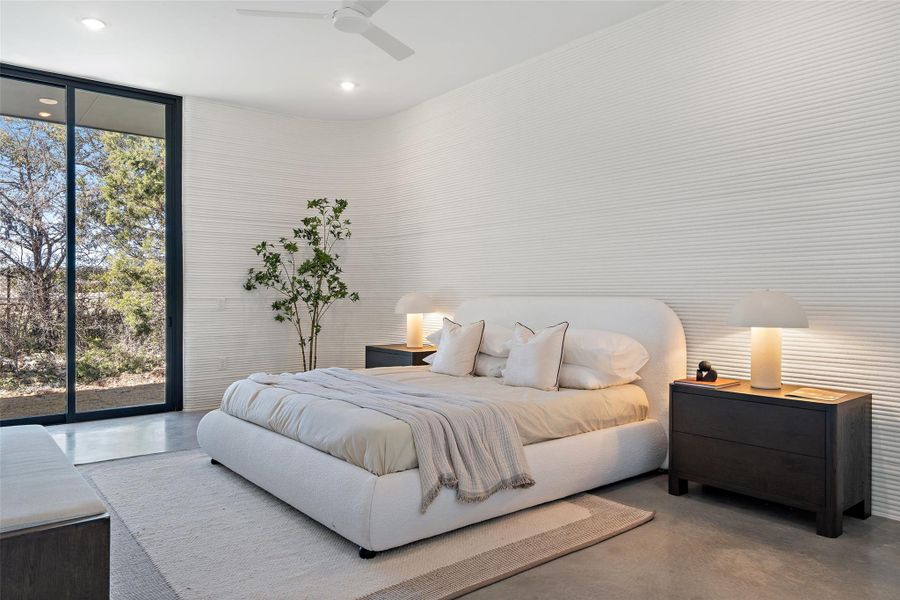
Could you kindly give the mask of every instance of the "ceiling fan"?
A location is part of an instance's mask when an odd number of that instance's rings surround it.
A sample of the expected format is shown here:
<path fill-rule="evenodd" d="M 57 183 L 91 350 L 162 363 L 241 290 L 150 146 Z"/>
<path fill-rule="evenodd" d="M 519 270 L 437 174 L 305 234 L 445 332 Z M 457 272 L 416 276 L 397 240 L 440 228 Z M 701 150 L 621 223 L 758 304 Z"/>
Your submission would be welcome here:
<path fill-rule="evenodd" d="M 347 33 L 360 34 L 365 38 L 398 61 L 403 60 L 414 54 L 413 50 L 379 27 L 371 23 L 371 16 L 386 4 L 388 0 L 359 0 L 349 1 L 345 0 L 341 3 L 341 7 L 330 13 L 318 13 L 283 11 L 276 11 L 249 9 L 237 9 L 237 13 L 243 16 L 306 19 L 330 19 L 335 29 Z"/>

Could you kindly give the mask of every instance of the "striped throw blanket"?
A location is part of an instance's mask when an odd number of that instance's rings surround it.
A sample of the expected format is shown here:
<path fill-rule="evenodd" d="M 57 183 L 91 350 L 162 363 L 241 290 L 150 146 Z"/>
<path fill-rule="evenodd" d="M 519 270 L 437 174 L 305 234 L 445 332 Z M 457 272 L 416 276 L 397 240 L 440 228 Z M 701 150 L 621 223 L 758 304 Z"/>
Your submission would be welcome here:
<path fill-rule="evenodd" d="M 516 426 L 512 418 L 501 405 L 481 398 L 453 395 L 388 381 L 339 368 L 329 368 L 291 375 L 253 374 L 251 380 L 305 394 L 347 402 L 362 408 L 374 410 L 401 420 L 410 426 L 415 444 L 422 491 L 421 511 L 424 513 L 443 487 L 456 489 L 458 500 L 464 502 L 483 501 L 499 490 L 534 486 Z"/>

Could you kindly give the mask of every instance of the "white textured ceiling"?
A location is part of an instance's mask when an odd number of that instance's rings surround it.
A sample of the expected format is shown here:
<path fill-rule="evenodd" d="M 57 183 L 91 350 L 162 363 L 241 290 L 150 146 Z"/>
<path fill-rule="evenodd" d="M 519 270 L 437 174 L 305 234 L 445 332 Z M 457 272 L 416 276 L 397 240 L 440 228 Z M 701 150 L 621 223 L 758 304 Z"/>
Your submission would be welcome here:
<path fill-rule="evenodd" d="M 199 96 L 235 104 L 323 119 L 361 119 L 388 115 L 658 6 L 661 2 L 625 1 L 441 1 L 393 0 L 376 13 L 372 21 L 415 49 L 417 54 L 398 63 L 360 36 L 334 31 L 329 21 L 249 18 L 236 15 L 235 8 L 329 12 L 340 6 L 339 1 L 325 2 L 26 2 L 0 1 L 0 58 L 4 62 L 182 95 Z M 90 32 L 78 22 L 85 16 L 99 17 L 110 25 L 101 32 Z M 353 93 L 342 92 L 337 85 L 346 78 L 360 84 Z"/>

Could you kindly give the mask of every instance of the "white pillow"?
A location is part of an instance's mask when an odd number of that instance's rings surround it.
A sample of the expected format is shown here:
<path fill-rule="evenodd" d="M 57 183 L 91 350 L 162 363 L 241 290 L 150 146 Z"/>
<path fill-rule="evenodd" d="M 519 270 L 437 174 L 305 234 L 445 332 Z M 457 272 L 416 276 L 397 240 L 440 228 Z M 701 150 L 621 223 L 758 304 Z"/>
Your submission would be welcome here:
<path fill-rule="evenodd" d="M 560 370 L 559 387 L 564 388 L 590 390 L 598 389 L 630 383 L 641 378 L 635 374 L 633 378 L 619 378 L 605 374 L 583 366 L 563 363 Z"/>
<path fill-rule="evenodd" d="M 649 360 L 649 354 L 639 342 L 623 334 L 606 331 L 571 328 L 566 335 L 563 363 L 586 367 L 597 373 L 606 381 L 625 382 L 634 381 L 637 377 L 637 373 Z M 616 385 L 619 383 L 611 383 L 608 385 Z"/>
<path fill-rule="evenodd" d="M 470 375 L 474 371 L 476 359 L 483 335 L 485 325 L 483 320 L 464 326 L 444 317 L 441 342 L 434 356 L 431 368 L 432 372 L 458 376 Z"/>
<path fill-rule="evenodd" d="M 426 340 L 433 346 L 438 346 L 441 337 L 442 329 L 439 329 L 426 336 Z"/>
<path fill-rule="evenodd" d="M 529 387 L 549 391 L 558 390 L 559 374 L 562 363 L 563 350 L 568 323 L 564 322 L 535 332 L 520 323 L 516 324 L 506 368 L 503 372 L 503 383 L 507 385 Z"/>
<path fill-rule="evenodd" d="M 486 324 L 480 350 L 481 353 L 496 357 L 506 357 L 509 353 L 509 347 L 513 332 L 508 328 L 499 325 L 491 324 Z M 443 330 L 438 330 L 425 337 L 433 346 L 440 346 L 441 335 Z"/>
<path fill-rule="evenodd" d="M 512 341 L 513 331 L 509 328 L 493 324 L 488 324 L 485 329 L 485 333 L 481 345 L 480 352 L 494 357 L 500 357 L 504 358 L 509 356 L 511 341 Z"/>
<path fill-rule="evenodd" d="M 492 356 L 481 352 L 476 356 L 476 361 L 474 374 L 477 376 L 488 377 L 501 377 L 507 362 L 507 358 Z"/>

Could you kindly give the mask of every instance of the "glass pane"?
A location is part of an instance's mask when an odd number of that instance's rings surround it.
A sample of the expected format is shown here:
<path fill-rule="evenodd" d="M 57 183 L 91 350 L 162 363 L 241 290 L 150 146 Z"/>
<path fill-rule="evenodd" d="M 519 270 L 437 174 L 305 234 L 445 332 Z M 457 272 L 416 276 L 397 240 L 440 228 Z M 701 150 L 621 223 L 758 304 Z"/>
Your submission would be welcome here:
<path fill-rule="evenodd" d="M 63 414 L 66 410 L 66 165 L 65 89 L 4 78 L 0 82 L 0 419 Z"/>
<path fill-rule="evenodd" d="M 165 292 L 165 105 L 76 89 L 76 408 L 81 412 L 165 402 L 166 301 Z"/>

